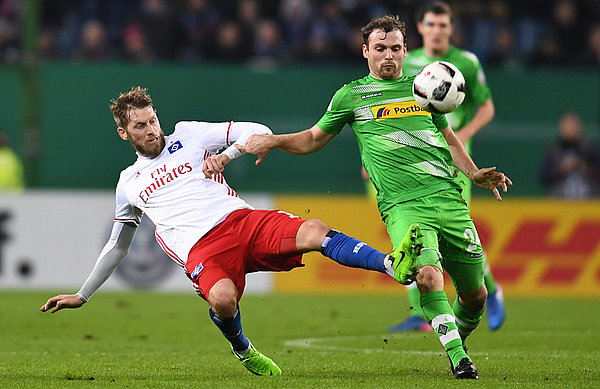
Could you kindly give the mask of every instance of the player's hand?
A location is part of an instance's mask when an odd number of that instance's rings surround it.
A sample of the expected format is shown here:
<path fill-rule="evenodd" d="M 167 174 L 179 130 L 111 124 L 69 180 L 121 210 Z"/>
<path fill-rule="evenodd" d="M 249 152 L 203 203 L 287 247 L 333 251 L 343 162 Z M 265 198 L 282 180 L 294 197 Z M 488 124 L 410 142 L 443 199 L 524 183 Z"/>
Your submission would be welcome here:
<path fill-rule="evenodd" d="M 257 159 L 255 163 L 256 166 L 260 165 L 267 154 L 275 147 L 273 143 L 273 135 L 254 134 L 249 137 L 244 145 L 235 144 L 239 150 L 252 154 L 257 155 Z"/>
<path fill-rule="evenodd" d="M 217 154 L 219 155 L 210 156 L 203 162 L 202 171 L 206 178 L 210 179 L 214 173 L 215 174 L 220 173 L 224 171 L 224 167 L 231 161 L 228 155 L 222 154 Z"/>
<path fill-rule="evenodd" d="M 58 295 L 51 298 L 39 309 L 43 312 L 45 312 L 52 309 L 51 313 L 54 313 L 64 308 L 78 308 L 82 306 L 84 302 L 79 295 L 75 294 L 69 295 Z"/>
<path fill-rule="evenodd" d="M 473 179 L 472 179 L 476 186 L 485 189 L 491 189 L 498 201 L 502 201 L 502 198 L 497 187 L 501 187 L 506 194 L 508 189 L 507 186 L 513 186 L 512 182 L 507 176 L 500 172 L 496 172 L 496 167 L 492 167 L 490 168 L 485 168 L 477 170 L 473 175 Z"/>

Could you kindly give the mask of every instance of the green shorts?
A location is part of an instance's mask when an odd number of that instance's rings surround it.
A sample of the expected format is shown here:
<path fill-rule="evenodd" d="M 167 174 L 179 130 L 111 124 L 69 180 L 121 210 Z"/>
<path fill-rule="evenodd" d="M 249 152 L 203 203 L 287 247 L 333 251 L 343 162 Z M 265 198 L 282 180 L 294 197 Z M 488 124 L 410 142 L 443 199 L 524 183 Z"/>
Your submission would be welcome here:
<path fill-rule="evenodd" d="M 457 292 L 465 292 L 479 289 L 483 285 L 484 263 L 484 257 L 482 247 L 476 230 L 467 207 L 458 190 L 452 189 L 438 192 L 412 200 L 400 203 L 385 211 L 382 215 L 394 247 L 398 246 L 404 237 L 409 226 L 413 223 L 419 223 L 424 235 L 424 248 L 417 261 L 418 268 L 428 265 L 437 266 L 442 272 L 444 268 L 452 280 Z"/>

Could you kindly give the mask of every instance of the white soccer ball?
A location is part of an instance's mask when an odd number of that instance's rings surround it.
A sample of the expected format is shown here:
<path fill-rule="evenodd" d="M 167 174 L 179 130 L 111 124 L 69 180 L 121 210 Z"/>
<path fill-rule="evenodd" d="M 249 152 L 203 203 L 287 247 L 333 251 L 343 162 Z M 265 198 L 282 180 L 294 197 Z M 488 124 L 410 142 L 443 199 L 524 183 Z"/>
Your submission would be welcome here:
<path fill-rule="evenodd" d="M 416 76 L 413 83 L 413 95 L 416 101 L 424 110 L 435 113 L 447 113 L 452 111 L 459 107 L 465 98 L 465 79 L 461 72 L 452 63 L 441 61 L 435 61 L 423 67 Z"/>

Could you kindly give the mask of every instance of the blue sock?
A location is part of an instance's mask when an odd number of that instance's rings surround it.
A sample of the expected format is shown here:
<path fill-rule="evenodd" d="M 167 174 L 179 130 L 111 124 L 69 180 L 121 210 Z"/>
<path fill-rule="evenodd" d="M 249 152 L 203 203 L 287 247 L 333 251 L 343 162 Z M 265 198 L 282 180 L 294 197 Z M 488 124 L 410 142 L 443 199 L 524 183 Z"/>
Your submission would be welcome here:
<path fill-rule="evenodd" d="M 212 320 L 231 344 L 235 351 L 243 351 L 249 348 L 250 342 L 248 338 L 242 333 L 241 314 L 239 306 L 233 318 L 227 319 L 223 319 L 218 316 L 209 308 L 209 315 Z"/>
<path fill-rule="evenodd" d="M 334 230 L 330 230 L 323 241 L 321 249 L 321 253 L 326 256 L 343 265 L 350 267 L 354 267 L 378 271 L 387 274 L 384 265 L 384 261 L 387 256 L 364 243 L 356 239 Z"/>

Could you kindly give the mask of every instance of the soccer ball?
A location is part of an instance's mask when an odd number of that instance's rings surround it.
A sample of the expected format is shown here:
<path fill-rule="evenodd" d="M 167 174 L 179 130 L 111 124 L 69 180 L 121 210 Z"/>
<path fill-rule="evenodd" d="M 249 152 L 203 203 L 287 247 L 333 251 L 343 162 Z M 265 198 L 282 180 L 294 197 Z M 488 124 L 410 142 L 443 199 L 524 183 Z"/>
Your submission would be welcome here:
<path fill-rule="evenodd" d="M 438 61 L 429 64 L 423 67 L 416 76 L 413 83 L 413 95 L 417 103 L 424 110 L 435 113 L 447 113 L 452 111 L 459 107 L 465 98 L 465 80 L 461 72 L 455 66 L 448 62 Z"/>

